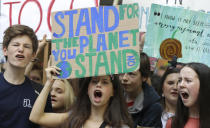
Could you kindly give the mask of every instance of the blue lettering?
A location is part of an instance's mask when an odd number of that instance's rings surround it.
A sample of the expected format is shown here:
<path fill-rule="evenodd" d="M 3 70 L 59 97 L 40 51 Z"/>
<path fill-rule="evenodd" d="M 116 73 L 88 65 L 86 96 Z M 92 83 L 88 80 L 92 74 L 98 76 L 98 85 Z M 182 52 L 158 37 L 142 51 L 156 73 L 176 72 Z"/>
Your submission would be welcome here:
<path fill-rule="evenodd" d="M 87 36 L 80 36 L 80 53 L 84 53 L 84 47 L 88 46 L 89 42 L 89 40 Z M 83 42 L 83 40 L 84 40 L 84 41 Z M 83 43 L 84 42 L 86 43 Z"/>
<path fill-rule="evenodd" d="M 61 60 L 64 61 L 66 60 L 66 50 L 64 49 L 62 49 L 60 55 Z"/>
<path fill-rule="evenodd" d="M 88 10 L 86 7 L 85 9 L 81 9 L 78 22 L 76 30 L 75 36 L 79 36 L 81 27 L 84 26 L 86 27 L 87 35 L 90 35 L 91 33 L 90 22 Z M 85 20 L 83 22 L 83 18 L 84 16 Z"/>
<path fill-rule="evenodd" d="M 104 32 L 103 25 L 103 8 L 101 5 L 98 9 L 100 10 L 98 11 L 97 12 L 97 8 L 93 7 L 91 9 L 91 14 L 92 28 L 92 33 L 96 33 L 96 24 L 97 24 L 99 32 L 102 32 L 100 33 Z"/>
<path fill-rule="evenodd" d="M 69 15 L 69 38 L 74 37 L 73 26 L 74 17 L 72 16 L 75 14 L 77 14 L 77 10 L 69 10 L 71 11 L 67 11 L 66 10 L 65 15 Z"/>
<path fill-rule="evenodd" d="M 136 62 L 135 61 L 135 57 L 133 56 L 127 56 L 127 65 L 130 66 L 134 66 Z"/>
<path fill-rule="evenodd" d="M 118 27 L 119 23 L 119 14 L 117 8 L 114 6 L 104 6 L 104 26 L 105 32 L 113 31 L 114 30 Z M 109 13 L 111 9 L 113 13 L 115 18 L 114 20 L 114 24 L 113 25 L 109 27 L 109 20 L 113 20 L 114 19 L 109 19 Z"/>
<path fill-rule="evenodd" d="M 68 49 L 68 59 L 74 59 L 76 56 L 76 49 L 73 49 L 73 53 L 73 55 L 71 55 L 71 51 L 72 51 L 71 49 Z"/>
<path fill-rule="evenodd" d="M 96 49 L 97 52 L 100 51 L 101 46 L 103 51 L 107 50 L 106 42 L 105 38 L 105 34 L 98 34 L 97 45 L 97 51 Z"/>
<path fill-rule="evenodd" d="M 55 61 L 58 61 L 58 58 L 60 50 L 57 50 L 57 53 L 56 50 L 53 50 L 52 53 L 54 55 Z"/>
<path fill-rule="evenodd" d="M 64 14 L 61 12 L 57 12 L 54 17 L 56 22 L 57 22 L 58 26 L 59 24 L 62 29 L 62 32 L 59 34 L 58 34 L 54 32 L 53 33 L 53 37 L 57 38 L 61 38 L 65 33 L 65 25 L 59 20 L 59 16 L 61 19 L 64 19 Z"/>

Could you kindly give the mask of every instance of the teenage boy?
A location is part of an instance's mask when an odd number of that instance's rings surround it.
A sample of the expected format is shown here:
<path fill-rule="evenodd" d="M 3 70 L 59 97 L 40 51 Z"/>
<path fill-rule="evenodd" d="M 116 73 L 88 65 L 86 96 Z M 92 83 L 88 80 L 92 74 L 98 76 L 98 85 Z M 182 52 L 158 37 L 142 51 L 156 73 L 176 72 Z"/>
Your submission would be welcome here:
<path fill-rule="evenodd" d="M 30 27 L 23 25 L 14 25 L 6 29 L 4 33 L 3 42 L 3 52 L 6 59 L 6 65 L 5 72 L 0 74 L 0 128 L 39 128 L 39 126 L 29 121 L 29 117 L 31 110 L 40 90 L 41 85 L 34 82 L 24 75 L 26 67 L 33 58 L 34 57 L 38 47 L 38 41 L 36 36 L 34 32 Z M 48 112 L 52 112 L 52 108 L 50 98 L 48 97 L 47 105 L 45 109 L 47 113 Z"/>
<path fill-rule="evenodd" d="M 134 128 L 144 127 L 153 128 L 162 128 L 161 118 L 162 112 L 162 108 L 160 102 L 159 104 L 160 98 L 157 93 L 152 86 L 147 84 L 147 82 L 146 82 L 149 77 L 150 71 L 150 63 L 149 58 L 144 52 L 140 53 L 140 59 L 141 61 L 139 70 L 128 73 L 120 74 L 120 79 L 125 91 L 125 96 L 129 112 L 132 116 L 134 124 Z"/>

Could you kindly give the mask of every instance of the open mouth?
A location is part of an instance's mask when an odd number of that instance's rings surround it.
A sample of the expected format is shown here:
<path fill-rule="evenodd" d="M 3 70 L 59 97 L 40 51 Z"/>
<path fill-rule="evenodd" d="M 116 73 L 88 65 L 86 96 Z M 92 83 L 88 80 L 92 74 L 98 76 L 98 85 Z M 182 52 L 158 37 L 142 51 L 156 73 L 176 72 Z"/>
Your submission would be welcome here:
<path fill-rule="evenodd" d="M 94 93 L 94 97 L 97 98 L 101 98 L 102 96 L 102 92 L 99 90 L 95 90 Z"/>
<path fill-rule="evenodd" d="M 15 56 L 18 58 L 23 59 L 25 57 L 23 55 L 19 55 L 19 54 Z"/>
<path fill-rule="evenodd" d="M 181 97 L 182 95 L 183 99 L 188 99 L 189 95 L 189 94 L 185 92 L 181 92 Z"/>

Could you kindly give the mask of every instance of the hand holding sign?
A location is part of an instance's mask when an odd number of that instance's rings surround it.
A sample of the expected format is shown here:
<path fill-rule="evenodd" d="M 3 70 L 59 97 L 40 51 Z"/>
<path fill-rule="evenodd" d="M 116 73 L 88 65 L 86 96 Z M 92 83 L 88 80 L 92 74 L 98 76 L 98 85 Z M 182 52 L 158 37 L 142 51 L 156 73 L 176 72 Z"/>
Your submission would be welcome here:
<path fill-rule="evenodd" d="M 48 80 L 53 81 L 56 76 L 59 75 L 60 75 L 60 73 L 61 69 L 55 66 L 52 66 L 48 67 L 46 70 L 45 68 L 46 74 L 46 76 Z"/>

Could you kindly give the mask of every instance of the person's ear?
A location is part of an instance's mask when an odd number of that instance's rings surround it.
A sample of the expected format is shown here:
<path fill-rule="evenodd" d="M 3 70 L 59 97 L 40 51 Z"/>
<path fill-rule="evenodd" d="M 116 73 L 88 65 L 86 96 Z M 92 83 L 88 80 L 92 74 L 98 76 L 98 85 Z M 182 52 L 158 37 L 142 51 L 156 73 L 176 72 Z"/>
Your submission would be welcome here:
<path fill-rule="evenodd" d="M 3 51 L 4 56 L 7 56 L 7 51 L 8 51 L 6 47 L 5 48 L 4 46 Z"/>

